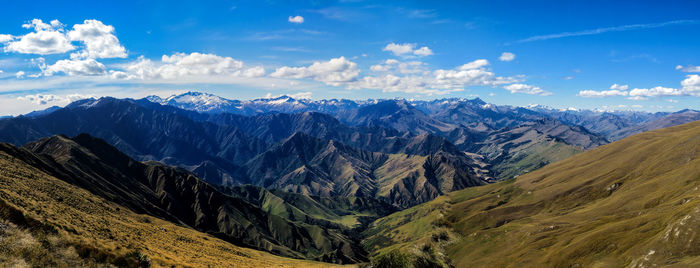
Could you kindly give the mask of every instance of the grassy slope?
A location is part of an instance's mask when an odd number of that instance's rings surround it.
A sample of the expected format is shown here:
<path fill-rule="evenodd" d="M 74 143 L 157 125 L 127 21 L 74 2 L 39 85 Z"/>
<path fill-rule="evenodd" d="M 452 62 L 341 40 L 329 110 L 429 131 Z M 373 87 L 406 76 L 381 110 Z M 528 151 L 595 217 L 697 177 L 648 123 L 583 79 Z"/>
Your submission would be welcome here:
<path fill-rule="evenodd" d="M 33 228 L 39 225 L 67 244 L 73 245 L 77 252 L 110 260 L 106 255 L 113 255 L 112 259 L 138 252 L 149 257 L 156 266 L 182 265 L 200 267 L 212 266 L 217 267 L 299 267 L 330 266 L 332 265 L 284 258 L 262 252 L 235 246 L 211 236 L 149 216 L 136 214 L 125 208 L 92 195 L 88 192 L 45 174 L 4 153 L 0 153 L 0 206 L 3 218 L 11 218 L 11 215 L 22 215 L 22 222 L 33 222 Z M 31 263 L 37 260 L 26 260 Z"/>
<path fill-rule="evenodd" d="M 509 181 L 454 192 L 430 202 L 377 220 L 374 227 L 366 232 L 370 237 L 363 243 L 380 255 L 397 248 L 411 250 L 422 244 L 438 244 L 457 267 L 551 266 L 556 267 L 580 266 L 585 267 L 649 267 L 656 264 L 700 265 L 700 232 L 696 229 L 700 222 L 700 121 L 679 126 L 641 134 L 580 154 Z M 434 233 L 447 232 L 448 242 L 436 240 Z"/>

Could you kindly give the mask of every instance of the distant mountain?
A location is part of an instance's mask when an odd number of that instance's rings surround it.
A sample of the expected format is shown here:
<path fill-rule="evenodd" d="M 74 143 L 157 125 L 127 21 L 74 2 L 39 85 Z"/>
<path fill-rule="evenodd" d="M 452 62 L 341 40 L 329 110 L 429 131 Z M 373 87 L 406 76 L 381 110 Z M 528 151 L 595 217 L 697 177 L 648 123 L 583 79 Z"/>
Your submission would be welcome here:
<path fill-rule="evenodd" d="M 643 125 L 659 119 L 670 114 L 666 112 L 661 112 L 653 113 L 637 111 L 602 111 L 580 110 L 575 109 L 571 110 L 560 110 L 543 107 L 534 107 L 530 109 L 550 116 L 570 125 L 578 125 L 583 127 L 594 133 L 598 134 L 611 141 L 620 139 L 639 132 L 635 132 L 634 129 L 641 129 Z M 681 120 L 675 121 L 674 125 L 666 125 L 669 126 L 677 125 L 694 121 L 692 118 L 688 117 L 685 121 Z"/>
<path fill-rule="evenodd" d="M 698 266 L 700 255 L 697 250 L 700 233 L 695 231 L 700 221 L 700 202 L 697 198 L 700 181 L 700 121 L 638 134 L 571 157 L 508 181 L 452 192 L 439 199 L 377 219 L 365 233 L 368 237 L 363 243 L 373 253 L 375 263 L 385 263 L 394 260 L 458 267 L 504 267 L 512 265 L 535 267 L 615 267 Z"/>
<path fill-rule="evenodd" d="M 624 128 L 617 131 L 611 134 L 611 138 L 614 140 L 620 139 L 628 136 L 648 131 L 669 127 L 699 120 L 700 120 L 700 111 L 694 110 L 686 109 L 678 112 L 668 114 L 662 117 L 649 122 Z"/>
<path fill-rule="evenodd" d="M 77 101 L 64 108 L 42 116 L 13 118 L 0 121 L 0 140 L 18 145 L 37 139 L 57 134 L 74 135 L 85 133 L 104 139 L 127 154 L 139 160 L 154 160 L 191 169 L 205 162 L 214 164 L 231 174 L 235 173 L 238 163 L 243 163 L 264 150 L 268 146 L 265 142 L 250 136 L 230 126 L 219 125 L 191 119 L 198 114 L 191 115 L 186 111 L 167 106 L 143 105 L 137 101 L 126 99 L 100 98 Z M 241 183 L 235 181 L 221 183 Z"/>
<path fill-rule="evenodd" d="M 439 136 L 456 145 L 459 150 L 477 155 L 489 137 L 523 124 L 535 122 L 548 117 L 526 109 L 494 106 L 479 100 L 452 99 L 448 101 L 415 102 L 421 109 L 404 100 L 375 101 L 352 105 L 356 109 L 347 109 L 333 115 L 309 111 L 295 114 L 266 113 L 249 116 L 229 113 L 217 113 L 215 109 L 204 109 L 210 112 L 203 114 L 174 107 L 199 110 L 196 105 L 220 108 L 237 102 L 202 93 L 189 93 L 162 100 L 166 106 L 151 101 L 107 98 L 83 100 L 71 104 L 64 108 L 41 115 L 0 120 L 0 140 L 20 145 L 34 139 L 57 134 L 75 135 L 84 132 L 104 139 L 137 160 L 154 160 L 186 168 L 209 182 L 224 185 L 234 185 L 248 182 L 242 165 L 271 146 L 297 132 L 328 140 L 334 140 L 346 145 L 369 152 L 419 154 L 425 156 L 436 151 L 413 151 L 406 149 L 420 133 Z M 555 131 L 540 132 L 567 145 L 587 149 L 591 146 L 576 143 L 571 137 L 578 136 L 591 141 L 600 139 L 580 128 L 571 127 L 568 131 L 559 132 Z M 514 176 L 532 167 L 543 165 L 561 157 L 535 156 L 531 159 L 544 159 L 525 168 L 514 165 Z M 498 165 L 492 158 L 480 158 L 488 161 L 478 171 L 486 180 L 503 178 L 493 176 L 502 172 L 483 172 L 490 167 Z M 306 101 L 305 107 L 315 106 L 320 110 L 335 105 L 333 101 Z M 246 101 L 247 104 L 266 103 L 273 106 L 284 102 L 269 100 Z M 530 154 L 545 153 L 536 150 L 519 152 Z M 439 112 L 430 116 L 420 109 Z"/>
<path fill-rule="evenodd" d="M 354 109 L 360 105 L 357 102 L 349 100 L 339 100 L 335 99 L 329 100 L 314 101 L 306 99 L 297 99 L 287 96 L 283 96 L 250 100 L 232 100 L 223 98 L 212 94 L 197 92 L 188 92 L 180 94 L 173 95 L 166 98 L 162 98 L 154 95 L 146 97 L 147 100 L 164 105 L 174 106 L 182 109 L 195 111 L 205 113 L 228 113 L 244 115 L 253 115 L 273 112 L 294 113 L 313 111 L 334 114 L 342 113 L 347 110 Z"/>
<path fill-rule="evenodd" d="M 480 99 L 448 98 L 432 100 L 364 100 L 360 101 L 346 100 L 319 100 L 295 99 L 287 96 L 250 100 L 230 100 L 206 93 L 189 92 L 178 95 L 174 95 L 164 99 L 156 96 L 149 96 L 147 99 L 160 104 L 178 107 L 183 109 L 215 114 L 226 113 L 245 115 L 255 115 L 269 113 L 292 113 L 317 112 L 329 114 L 346 123 L 358 125 L 369 125 L 373 124 L 405 131 L 410 127 L 417 127 L 411 131 L 419 134 L 424 133 L 448 132 L 457 133 L 479 133 L 515 127 L 525 122 L 546 118 L 554 118 L 565 124 L 582 126 L 592 133 L 604 137 L 609 140 L 617 140 L 627 134 L 635 133 L 634 128 L 661 118 L 670 114 L 665 112 L 652 113 L 639 111 L 614 111 L 567 109 L 554 109 L 539 105 L 519 107 L 489 104 Z M 362 112 L 358 110 L 367 106 L 375 106 Z M 416 120 L 406 119 L 411 114 Z M 691 121 L 677 121 L 677 123 L 686 123 Z M 416 109 L 422 113 L 416 113 L 411 109 Z"/>
<path fill-rule="evenodd" d="M 58 106 L 51 106 L 51 107 L 41 110 L 34 111 L 26 114 L 22 116 L 29 117 L 33 117 L 45 115 L 53 112 L 62 108 Z"/>
<path fill-rule="evenodd" d="M 353 125 L 372 126 L 381 126 L 396 129 L 400 131 L 418 134 L 447 132 L 455 128 L 455 126 L 433 119 L 422 111 L 418 110 L 405 100 L 386 100 L 373 104 L 363 106 L 345 116 L 339 119 Z"/>

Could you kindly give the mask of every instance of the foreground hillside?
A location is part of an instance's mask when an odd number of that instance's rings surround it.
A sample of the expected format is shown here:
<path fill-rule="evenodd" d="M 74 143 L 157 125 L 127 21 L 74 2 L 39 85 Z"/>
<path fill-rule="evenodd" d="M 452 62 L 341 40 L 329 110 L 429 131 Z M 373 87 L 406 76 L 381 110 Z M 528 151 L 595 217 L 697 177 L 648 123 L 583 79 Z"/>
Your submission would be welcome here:
<path fill-rule="evenodd" d="M 0 266 L 11 266 L 27 264 L 31 266 L 46 267 L 106 266 L 110 263 L 120 266 L 137 266 L 146 265 L 163 266 L 180 265 L 198 267 L 323 267 L 331 265 L 277 257 L 271 254 L 235 246 L 210 235 L 147 215 L 137 214 L 125 207 L 107 200 L 41 171 L 8 153 L 8 145 L 3 145 L 4 149 L 0 151 L 0 216 L 7 221 L 1 221 Z"/>
<path fill-rule="evenodd" d="M 520 267 L 524 266 L 577 267 L 654 267 L 660 265 L 677 264 L 681 266 L 700 266 L 700 233 L 697 229 L 700 221 L 700 121 L 688 124 L 640 134 L 580 154 L 509 181 L 457 191 L 420 205 L 377 220 L 366 233 L 369 237 L 363 242 L 367 248 L 374 251 L 375 261 L 400 260 L 407 259 L 424 263 L 444 264 L 449 263 L 457 267 Z"/>

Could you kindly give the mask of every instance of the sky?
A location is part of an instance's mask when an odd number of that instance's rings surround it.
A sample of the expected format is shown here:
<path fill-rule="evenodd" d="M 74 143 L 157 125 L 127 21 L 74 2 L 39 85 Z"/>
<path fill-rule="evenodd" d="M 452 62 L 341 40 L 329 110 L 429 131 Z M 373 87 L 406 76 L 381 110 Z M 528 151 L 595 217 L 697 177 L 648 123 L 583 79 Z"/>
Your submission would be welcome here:
<path fill-rule="evenodd" d="M 81 98 L 106 96 L 139 98 L 151 95 L 167 96 L 188 91 L 206 92 L 233 99 L 250 99 L 283 95 L 314 99 L 344 98 L 349 99 L 388 98 L 424 99 L 477 97 L 494 104 L 523 106 L 537 104 L 557 108 L 663 111 L 700 108 L 700 1 L 380 1 L 271 1 L 10 1 L 4 4 L 0 24 L 0 115 L 16 115 L 57 105 L 62 106 Z"/>

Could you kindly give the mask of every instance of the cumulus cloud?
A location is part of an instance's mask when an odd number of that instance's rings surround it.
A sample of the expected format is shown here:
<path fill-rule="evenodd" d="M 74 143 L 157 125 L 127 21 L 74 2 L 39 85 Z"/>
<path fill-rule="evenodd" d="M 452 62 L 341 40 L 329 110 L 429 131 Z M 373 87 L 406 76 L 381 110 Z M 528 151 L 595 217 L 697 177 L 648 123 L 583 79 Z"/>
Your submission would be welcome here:
<path fill-rule="evenodd" d="M 433 55 L 433 53 L 431 49 L 425 46 L 413 51 L 413 55 L 414 54 L 418 56 L 426 56 Z"/>
<path fill-rule="evenodd" d="M 674 68 L 677 70 L 679 70 L 683 72 L 700 72 L 700 66 L 687 65 L 687 66 L 678 65 Z"/>
<path fill-rule="evenodd" d="M 66 35 L 63 30 L 63 25 L 57 20 L 53 20 L 48 24 L 39 19 L 35 19 L 21 27 L 29 29 L 33 28 L 35 31 L 19 37 L 19 40 L 13 41 L 6 40 L 7 44 L 4 48 L 4 52 L 12 52 L 26 54 L 38 54 L 43 55 L 64 53 L 75 49 Z M 13 40 L 16 38 L 12 38 L 9 40 Z"/>
<path fill-rule="evenodd" d="M 393 59 L 387 59 L 382 64 L 378 64 L 370 66 L 370 70 L 376 72 L 386 72 L 390 71 L 397 72 L 403 74 L 411 74 L 427 72 L 428 71 L 425 67 L 425 63 L 419 61 L 415 61 L 401 62 L 397 60 Z"/>
<path fill-rule="evenodd" d="M 55 64 L 46 66 L 41 73 L 47 76 L 51 76 L 57 73 L 64 73 L 71 76 L 87 76 L 102 75 L 106 73 L 106 67 L 101 63 L 93 59 L 87 59 L 79 60 L 68 59 L 64 60 L 58 60 Z"/>
<path fill-rule="evenodd" d="M 552 95 L 552 93 L 541 89 L 541 88 L 536 86 L 525 84 L 515 83 L 517 84 L 512 84 L 504 86 L 503 88 L 511 92 L 511 94 L 517 93 L 521 93 L 533 95 L 547 96 Z"/>
<path fill-rule="evenodd" d="M 14 38 L 12 35 L 6 34 L 0 34 L 0 43 L 4 43 L 15 39 Z"/>
<path fill-rule="evenodd" d="M 466 86 L 494 86 L 516 82 L 516 78 L 510 78 L 498 77 L 491 71 L 484 68 L 490 64 L 486 59 L 479 59 L 465 64 L 454 69 L 447 70 L 441 69 L 436 70 L 433 72 L 434 78 L 432 85 L 437 88 L 449 89 L 462 88 Z"/>
<path fill-rule="evenodd" d="M 649 88 L 637 88 L 627 91 L 628 87 L 627 85 L 621 85 L 615 84 L 611 86 L 611 90 L 600 91 L 590 90 L 584 90 L 579 92 L 578 96 L 585 97 L 601 97 L 624 96 L 629 96 L 626 98 L 633 100 L 645 100 L 651 97 L 685 96 L 700 96 L 700 75 L 692 74 L 694 75 L 687 75 L 685 79 L 681 83 L 681 88 L 673 88 L 660 86 Z"/>
<path fill-rule="evenodd" d="M 384 73 L 380 75 L 363 77 L 356 82 L 349 85 L 349 88 L 360 88 L 377 89 L 387 92 L 400 92 L 426 94 L 430 95 L 439 94 L 446 94 L 451 92 L 462 91 L 469 86 L 495 86 L 512 83 L 519 81 L 518 77 L 499 77 L 486 68 L 489 64 L 488 60 L 479 59 L 474 61 L 464 64 L 453 69 L 439 69 L 431 71 L 427 70 L 422 62 L 402 62 L 394 60 L 388 60 L 381 64 L 375 65 L 372 69 L 376 72 Z M 411 72 L 401 71 L 401 64 L 408 64 L 411 63 L 420 68 L 418 72 Z"/>
<path fill-rule="evenodd" d="M 176 53 L 172 55 L 163 55 L 160 62 L 154 62 L 142 56 L 136 61 L 124 66 L 122 70 L 114 70 L 110 71 L 110 77 L 117 79 L 171 79 L 190 76 L 204 76 L 221 75 L 241 77 L 258 77 L 266 75 L 263 67 L 258 67 L 246 68 L 242 62 L 229 57 L 224 57 L 213 54 L 207 54 L 194 52 L 190 54 L 180 53 Z"/>
<path fill-rule="evenodd" d="M 610 89 L 613 90 L 619 90 L 623 91 L 628 89 L 629 87 L 628 85 L 624 85 L 614 84 L 610 86 Z"/>
<path fill-rule="evenodd" d="M 114 34 L 114 27 L 110 25 L 106 25 L 100 21 L 96 20 L 86 20 L 81 24 L 75 24 L 71 31 L 66 32 L 63 25 L 60 21 L 56 20 L 46 23 L 39 19 L 34 19 L 30 22 L 22 25 L 23 28 L 32 29 L 35 31 L 21 36 L 15 37 L 6 34 L 0 35 L 0 42 L 6 42 L 4 49 L 5 52 L 12 52 L 26 54 L 37 54 L 41 55 L 56 54 L 60 54 L 75 50 L 78 47 L 72 42 L 79 42 L 85 47 L 76 53 L 71 54 L 71 58 L 123 58 L 127 56 L 125 49 Z"/>
<path fill-rule="evenodd" d="M 288 17 L 288 21 L 292 23 L 300 24 L 304 22 L 304 18 L 302 16 L 296 15 L 298 16 L 290 16 Z"/>
<path fill-rule="evenodd" d="M 15 73 L 16 78 L 23 78 L 25 76 L 25 72 L 23 71 L 19 71 Z"/>
<path fill-rule="evenodd" d="M 488 60 L 483 59 L 480 59 L 467 63 L 463 65 L 458 68 L 460 70 L 469 70 L 482 68 L 487 66 L 491 63 L 488 62 Z"/>
<path fill-rule="evenodd" d="M 640 98 L 666 96 L 675 96 L 684 95 L 684 93 L 678 89 L 658 86 L 651 88 L 636 88 L 629 91 L 629 96 L 632 98 Z"/>
<path fill-rule="evenodd" d="M 629 92 L 621 90 L 614 89 L 612 90 L 599 91 L 591 90 L 585 90 L 579 91 L 578 96 L 589 98 L 598 98 L 616 96 L 627 96 Z"/>
<path fill-rule="evenodd" d="M 694 74 L 692 75 L 687 75 L 686 78 L 681 83 L 684 93 L 695 96 L 700 96 L 700 75 L 696 75 Z"/>
<path fill-rule="evenodd" d="M 17 100 L 22 101 L 26 101 L 34 103 L 38 105 L 45 105 L 49 104 L 58 105 L 65 105 L 74 101 L 82 99 L 90 98 L 94 97 L 92 95 L 72 94 L 62 96 L 51 94 L 37 94 L 33 95 L 29 95 L 17 97 Z"/>
<path fill-rule="evenodd" d="M 418 44 L 412 43 L 405 43 L 403 44 L 391 43 L 386 45 L 383 49 L 383 51 L 388 51 L 392 53 L 397 56 L 408 56 L 412 55 L 419 56 L 426 56 L 433 55 L 433 51 L 429 48 L 425 46 L 415 49 Z"/>
<path fill-rule="evenodd" d="M 515 55 L 514 53 L 508 52 L 504 52 L 500 55 L 499 60 L 501 61 L 508 62 L 514 60 L 516 56 Z"/>
<path fill-rule="evenodd" d="M 359 74 L 359 69 L 357 68 L 357 64 L 341 56 L 324 62 L 315 62 L 311 65 L 306 67 L 291 67 L 285 66 L 279 68 L 269 76 L 280 78 L 311 79 L 322 82 L 328 85 L 337 86 L 343 85 L 356 80 Z"/>
<path fill-rule="evenodd" d="M 85 43 L 85 50 L 75 55 L 83 58 L 125 58 L 127 55 L 126 50 L 120 43 L 118 39 L 114 34 L 115 31 L 113 26 L 104 24 L 100 21 L 96 20 L 86 20 L 81 24 L 76 24 L 73 26 L 73 30 L 69 31 L 67 34 L 71 41 L 79 41 Z"/>

